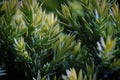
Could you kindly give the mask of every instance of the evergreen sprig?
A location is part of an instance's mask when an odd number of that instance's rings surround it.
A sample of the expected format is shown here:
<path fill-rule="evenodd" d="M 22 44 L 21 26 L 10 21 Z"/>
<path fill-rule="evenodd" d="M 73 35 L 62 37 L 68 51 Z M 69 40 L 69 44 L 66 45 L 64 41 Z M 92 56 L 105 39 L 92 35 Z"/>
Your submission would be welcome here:
<path fill-rule="evenodd" d="M 120 35 L 119 34 L 120 30 L 119 25 L 120 27 L 120 17 L 119 13 L 120 13 L 118 5 L 115 0 L 71 0 L 66 3 L 61 5 L 61 10 L 57 10 L 58 16 L 56 13 L 45 11 L 42 7 L 43 4 L 40 3 L 36 0 L 9 0 L 9 1 L 5 0 L 0 2 L 0 65 L 4 66 L 3 71 L 0 67 L 0 79 L 8 80 L 62 80 L 60 79 L 69 80 L 101 80 L 101 79 L 105 80 L 114 79 L 118 80 L 120 75 L 120 53 L 119 55 L 120 49 L 120 43 L 119 39 Z M 61 75 L 66 73 L 66 77 L 65 75 Z"/>

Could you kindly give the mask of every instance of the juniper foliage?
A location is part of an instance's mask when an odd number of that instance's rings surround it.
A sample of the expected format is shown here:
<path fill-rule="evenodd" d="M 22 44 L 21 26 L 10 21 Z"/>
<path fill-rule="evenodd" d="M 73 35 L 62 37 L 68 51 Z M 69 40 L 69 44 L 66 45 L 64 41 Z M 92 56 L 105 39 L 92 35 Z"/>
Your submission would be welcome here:
<path fill-rule="evenodd" d="M 0 66 L 2 66 L 0 69 L 0 79 L 3 80 L 62 80 L 60 79 L 69 80 L 115 80 L 120 80 L 120 53 L 119 55 L 120 49 L 120 44 L 119 40 L 120 34 L 120 16 L 119 14 L 120 12 L 118 4 L 115 0 L 74 0 L 66 1 L 65 4 L 61 4 L 57 10 L 52 12 L 46 11 L 41 7 L 46 3 L 40 3 L 36 0 L 8 0 L 0 1 Z"/>

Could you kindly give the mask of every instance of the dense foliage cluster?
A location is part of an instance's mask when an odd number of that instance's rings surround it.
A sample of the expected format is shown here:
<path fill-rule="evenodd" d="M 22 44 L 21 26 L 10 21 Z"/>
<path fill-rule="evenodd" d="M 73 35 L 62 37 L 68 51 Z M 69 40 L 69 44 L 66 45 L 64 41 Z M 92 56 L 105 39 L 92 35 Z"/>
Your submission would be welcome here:
<path fill-rule="evenodd" d="M 0 0 L 0 80 L 120 80 L 120 12 L 118 4 L 115 0 L 73 0 L 67 1 L 63 0 L 63 1 L 57 0 L 60 2 L 54 2 L 58 5 L 47 5 L 52 8 L 48 10 L 45 6 L 43 10 L 42 6 L 48 1 L 43 2 L 43 0 L 8 0 Z"/>

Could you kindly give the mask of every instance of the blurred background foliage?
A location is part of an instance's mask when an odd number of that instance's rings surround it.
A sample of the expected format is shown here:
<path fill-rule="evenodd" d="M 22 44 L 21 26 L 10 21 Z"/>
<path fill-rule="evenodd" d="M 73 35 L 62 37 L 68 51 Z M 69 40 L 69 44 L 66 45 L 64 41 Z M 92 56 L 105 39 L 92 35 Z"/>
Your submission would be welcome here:
<path fill-rule="evenodd" d="M 116 0 L 68 0 L 70 1 L 64 0 L 0 0 L 0 80 L 120 80 L 120 14 L 119 5 Z"/>
<path fill-rule="evenodd" d="M 60 10 L 62 8 L 60 7 L 62 3 L 63 4 L 67 2 L 67 0 L 38 0 L 38 2 L 43 3 L 43 8 L 47 11 L 51 11 L 56 12 L 56 9 Z"/>
<path fill-rule="evenodd" d="M 38 0 L 38 2 L 43 3 L 44 3 L 43 6 L 43 8 L 47 11 L 51 11 L 56 12 L 56 9 L 61 10 L 61 4 L 67 4 L 68 2 L 72 2 L 76 1 L 74 2 L 79 1 L 83 1 L 81 0 L 68 0 L 70 1 L 64 0 Z M 79 5 L 76 5 L 72 6 L 77 8 L 78 7 L 75 7 Z M 115 0 L 119 3 L 120 3 L 119 0 Z M 108 0 L 111 1 L 113 0 Z M 78 4 L 80 3 L 75 3 Z M 73 2 L 73 4 L 74 4 L 74 3 Z M 79 7 L 79 8 L 80 8 L 81 7 Z"/>

